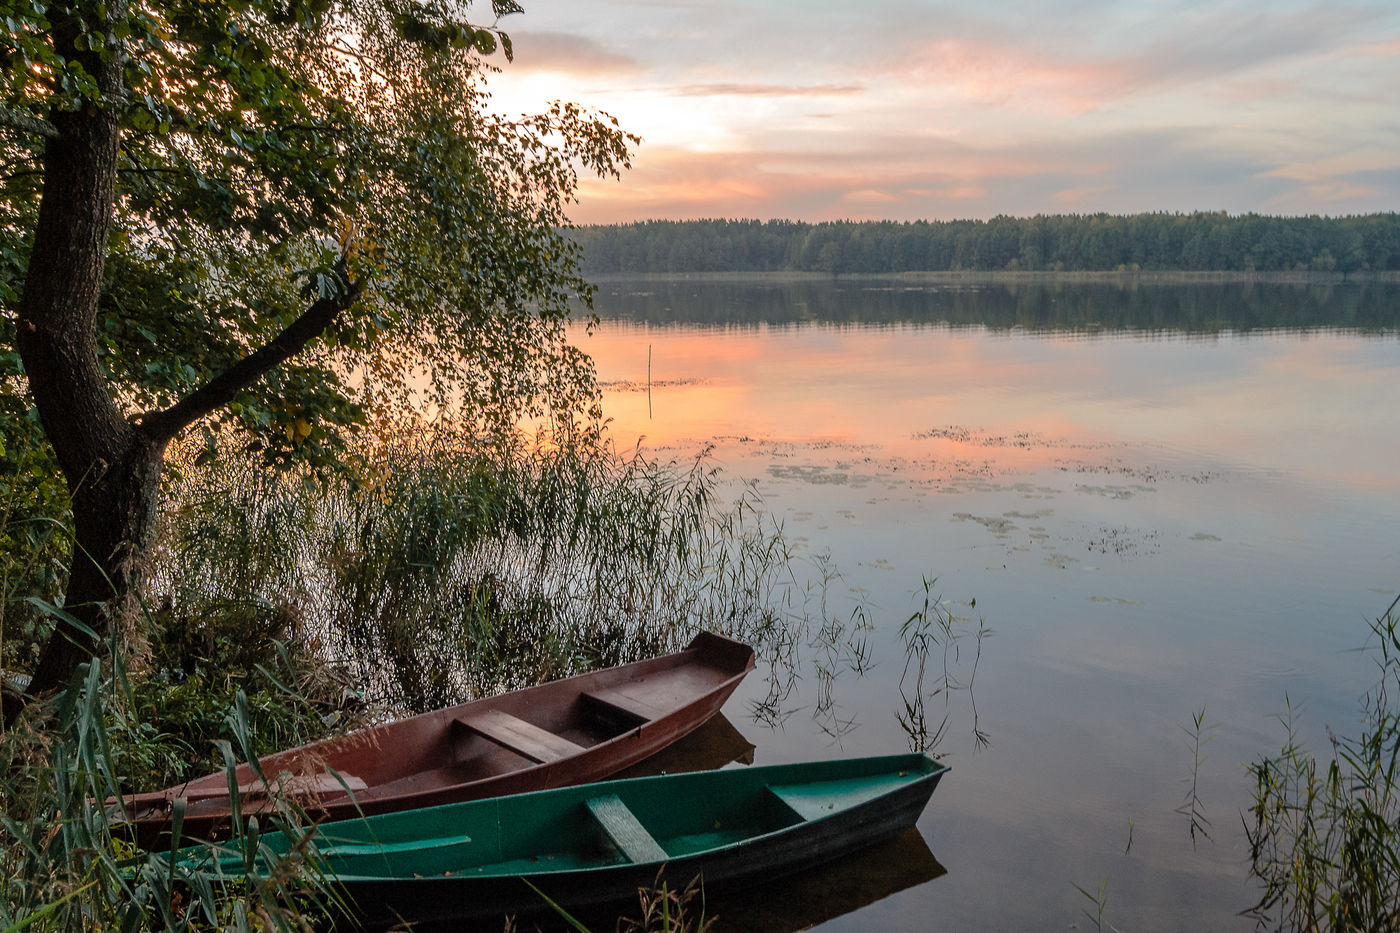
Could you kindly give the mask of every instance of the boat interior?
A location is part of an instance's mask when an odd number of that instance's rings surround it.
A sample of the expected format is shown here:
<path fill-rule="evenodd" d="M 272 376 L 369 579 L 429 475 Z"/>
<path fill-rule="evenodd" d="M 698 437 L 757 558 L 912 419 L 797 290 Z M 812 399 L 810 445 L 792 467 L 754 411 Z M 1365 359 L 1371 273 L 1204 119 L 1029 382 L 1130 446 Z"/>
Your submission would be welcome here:
<path fill-rule="evenodd" d="M 454 834 L 440 842 L 418 827 L 393 829 L 403 836 L 373 841 L 378 821 L 344 824 L 337 830 L 347 835 L 325 839 L 321 847 L 333 871 L 342 876 L 484 876 L 533 874 L 630 864 L 650 864 L 691 856 L 831 815 L 923 778 L 923 772 L 909 771 L 844 779 L 787 783 L 748 783 L 732 792 L 704 794 L 678 788 L 671 794 L 652 791 L 554 793 L 531 796 L 528 812 L 516 813 L 512 804 L 483 801 L 443 813 Z M 686 800 L 686 806 L 676 806 L 677 793 Z"/>

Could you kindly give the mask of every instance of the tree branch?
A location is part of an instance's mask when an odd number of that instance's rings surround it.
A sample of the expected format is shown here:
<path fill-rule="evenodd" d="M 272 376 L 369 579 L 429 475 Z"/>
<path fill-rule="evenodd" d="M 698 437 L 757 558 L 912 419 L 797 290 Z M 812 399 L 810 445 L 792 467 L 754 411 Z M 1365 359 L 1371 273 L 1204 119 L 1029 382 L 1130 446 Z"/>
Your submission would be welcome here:
<path fill-rule="evenodd" d="M 359 285 L 344 280 L 343 264 L 336 270 L 341 273 L 344 291 L 331 297 L 320 298 L 279 334 L 261 347 L 168 408 L 142 415 L 137 427 L 155 443 L 164 443 L 195 421 L 232 402 L 238 392 L 301 351 L 311 340 L 325 331 L 343 311 L 356 301 L 360 290 Z"/>
<path fill-rule="evenodd" d="M 7 127 L 51 139 L 59 138 L 59 129 L 48 121 L 23 111 L 0 106 L 0 126 Z"/>

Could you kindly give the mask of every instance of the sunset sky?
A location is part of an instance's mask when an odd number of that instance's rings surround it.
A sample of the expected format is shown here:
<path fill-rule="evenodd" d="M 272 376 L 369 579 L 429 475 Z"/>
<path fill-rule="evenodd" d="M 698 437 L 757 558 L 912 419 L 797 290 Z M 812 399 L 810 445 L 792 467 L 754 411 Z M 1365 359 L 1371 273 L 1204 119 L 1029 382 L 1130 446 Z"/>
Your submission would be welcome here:
<path fill-rule="evenodd" d="M 526 13 L 501 22 L 514 39 L 516 61 L 489 82 L 499 110 L 518 112 L 561 97 L 610 112 L 644 141 L 622 182 L 588 182 L 572 217 L 582 223 L 662 218 L 947 219 L 1010 214 L 1216 210 L 1278 214 L 1341 214 L 1400 210 L 1400 5 L 1391 0 L 1323 2 L 964 2 L 781 0 L 679 0 L 522 0 Z"/>

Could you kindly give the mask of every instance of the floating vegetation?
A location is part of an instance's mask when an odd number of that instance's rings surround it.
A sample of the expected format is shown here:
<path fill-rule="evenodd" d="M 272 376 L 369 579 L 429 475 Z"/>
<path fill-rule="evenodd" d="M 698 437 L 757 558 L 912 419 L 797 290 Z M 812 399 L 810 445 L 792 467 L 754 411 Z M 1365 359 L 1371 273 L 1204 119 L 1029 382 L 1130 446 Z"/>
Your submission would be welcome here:
<path fill-rule="evenodd" d="M 1155 487 L 1138 484 L 1130 486 L 1096 486 L 1076 484 L 1075 491 L 1080 493 L 1118 500 L 1125 500 L 1133 498 L 1140 492 L 1156 492 Z"/>
<path fill-rule="evenodd" d="M 1063 438 L 1054 438 L 1035 432 L 1025 431 L 1004 435 L 954 425 L 917 432 L 912 436 L 916 439 L 948 440 L 957 443 L 993 448 L 1018 448 L 1022 449 L 1043 448 L 1101 449 L 1111 446 L 1105 443 L 1078 442 Z"/>
<path fill-rule="evenodd" d="M 1142 601 L 1098 595 L 1093 595 L 1088 598 L 1093 603 L 1105 605 L 1134 606 L 1139 606 L 1143 605 Z"/>
<path fill-rule="evenodd" d="M 767 469 L 768 476 L 779 480 L 787 479 L 817 485 L 846 484 L 853 479 L 848 473 L 831 469 L 823 465 L 806 465 L 794 464 L 788 465 L 770 464 Z M 868 480 L 868 477 L 857 477 L 858 480 Z"/>
<path fill-rule="evenodd" d="M 1089 541 L 1087 546 L 1088 550 L 1107 555 L 1111 553 L 1124 558 L 1132 556 L 1148 556 L 1158 553 L 1160 532 L 1154 531 L 1143 531 L 1126 527 L 1100 527 L 1096 536 Z"/>
<path fill-rule="evenodd" d="M 955 512 L 951 520 L 955 522 L 973 522 L 981 525 L 998 538 L 1006 538 L 1010 531 L 1014 530 L 1017 526 L 1005 517 L 989 516 L 978 516 L 964 512 Z"/>

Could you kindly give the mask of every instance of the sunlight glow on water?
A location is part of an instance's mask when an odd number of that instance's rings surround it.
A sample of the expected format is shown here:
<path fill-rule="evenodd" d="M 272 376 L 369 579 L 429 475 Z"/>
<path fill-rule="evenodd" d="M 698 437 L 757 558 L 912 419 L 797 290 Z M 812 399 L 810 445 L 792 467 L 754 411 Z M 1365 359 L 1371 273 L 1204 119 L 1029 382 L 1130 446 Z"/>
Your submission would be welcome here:
<path fill-rule="evenodd" d="M 665 325 L 608 320 L 579 344 L 595 358 L 616 442 L 683 458 L 712 443 L 714 460 L 735 480 L 752 480 L 806 558 L 824 554 L 841 574 L 827 596 L 865 606 L 874 625 L 869 673 L 843 669 L 832 687 L 837 719 L 854 723 L 835 743 L 818 713 L 817 679 L 808 671 L 780 729 L 749 715 L 764 686 L 752 678 L 726 710 L 763 762 L 899 751 L 908 746 L 898 722 L 905 657 L 897 633 L 931 577 L 954 613 L 992 627 L 976 676 L 977 723 L 992 743 L 977 751 L 966 693 L 948 696 L 949 731 L 937 750 L 954 766 L 919 825 L 945 875 L 830 922 L 829 929 L 926 929 L 934 916 L 948 929 L 1084 928 L 1082 887 L 1110 878 L 1108 922 L 1129 929 L 1250 929 L 1235 913 L 1251 903 L 1239 814 L 1249 801 L 1241 763 L 1279 748 L 1285 692 L 1310 710 L 1306 735 L 1321 742 L 1323 723 L 1345 727 L 1371 674 L 1365 659 L 1350 651 L 1400 587 L 1399 407 L 1390 402 L 1400 373 L 1396 330 L 1178 334 L 1125 330 L 1084 333 L 909 321 L 707 324 L 705 291 L 623 299 L 625 283 L 611 294 L 635 319 L 648 300 L 667 302 Z M 1212 839 L 1192 844 L 1181 805 L 1191 760 L 1183 727 L 1204 707 L 1209 740 L 1199 786 L 1213 824 Z M 868 294 L 830 286 L 816 297 L 839 318 Z M 772 317 L 782 301 L 755 288 L 755 303 Z M 742 316 L 743 289 L 723 292 L 729 314 Z M 1380 298 L 1400 307 L 1400 286 Z"/>

